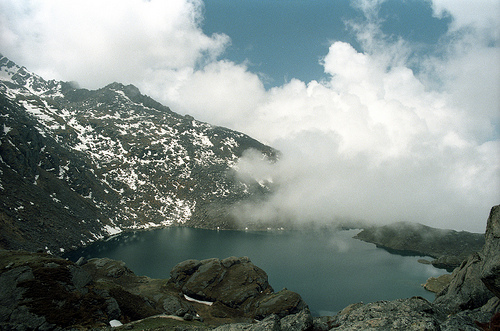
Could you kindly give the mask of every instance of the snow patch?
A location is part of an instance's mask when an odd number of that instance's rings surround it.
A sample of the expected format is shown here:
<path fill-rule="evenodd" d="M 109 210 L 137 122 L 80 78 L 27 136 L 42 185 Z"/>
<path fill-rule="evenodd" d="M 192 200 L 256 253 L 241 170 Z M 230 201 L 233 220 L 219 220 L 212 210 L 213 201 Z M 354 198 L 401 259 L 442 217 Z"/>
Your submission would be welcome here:
<path fill-rule="evenodd" d="M 110 235 L 115 235 L 121 233 L 122 231 L 123 230 L 118 227 L 112 227 L 109 225 L 105 225 L 103 229 L 105 231 Z"/>
<path fill-rule="evenodd" d="M 214 302 L 198 300 L 190 297 L 185 294 L 184 293 L 184 298 L 188 301 L 194 302 L 210 306 L 212 306 Z"/>

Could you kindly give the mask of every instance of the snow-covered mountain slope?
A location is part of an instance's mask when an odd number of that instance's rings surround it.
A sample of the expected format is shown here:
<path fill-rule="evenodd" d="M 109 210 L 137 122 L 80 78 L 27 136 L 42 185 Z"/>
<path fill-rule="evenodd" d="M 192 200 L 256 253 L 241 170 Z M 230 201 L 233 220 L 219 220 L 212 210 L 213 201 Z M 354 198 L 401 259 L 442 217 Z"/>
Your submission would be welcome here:
<path fill-rule="evenodd" d="M 197 121 L 189 116 L 182 116 L 141 93 L 135 86 L 114 83 L 98 90 L 79 89 L 74 84 L 44 79 L 0 55 L 0 248 L 28 248 L 67 249 L 128 229 L 138 229 L 179 224 L 209 228 L 231 228 L 235 225 L 229 211 L 233 203 L 247 199 L 261 198 L 271 189 L 261 183 L 245 183 L 238 180 L 232 168 L 244 151 L 249 148 L 256 149 L 271 160 L 277 157 L 276 151 L 241 133 Z"/>

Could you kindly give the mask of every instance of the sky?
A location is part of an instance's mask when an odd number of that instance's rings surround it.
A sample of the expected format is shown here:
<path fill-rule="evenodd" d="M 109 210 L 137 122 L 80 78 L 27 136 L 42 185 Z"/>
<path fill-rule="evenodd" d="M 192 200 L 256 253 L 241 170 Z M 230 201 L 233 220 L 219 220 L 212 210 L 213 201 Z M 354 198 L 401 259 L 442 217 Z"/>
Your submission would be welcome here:
<path fill-rule="evenodd" d="M 81 87 L 95 89 L 115 81 L 133 85 L 178 113 L 192 115 L 197 119 L 243 132 L 280 150 L 283 157 L 274 165 L 249 150 L 236 166 L 242 177 L 273 181 L 279 189 L 266 203 L 239 205 L 237 214 L 243 221 L 287 219 L 296 222 L 335 222 L 342 219 L 361 220 L 375 224 L 385 224 L 398 221 L 412 221 L 440 228 L 484 232 L 490 208 L 500 202 L 500 4 L 497 0 L 311 0 L 168 0 L 85 0 L 0 0 L 0 53 L 45 78 L 77 82 Z"/>

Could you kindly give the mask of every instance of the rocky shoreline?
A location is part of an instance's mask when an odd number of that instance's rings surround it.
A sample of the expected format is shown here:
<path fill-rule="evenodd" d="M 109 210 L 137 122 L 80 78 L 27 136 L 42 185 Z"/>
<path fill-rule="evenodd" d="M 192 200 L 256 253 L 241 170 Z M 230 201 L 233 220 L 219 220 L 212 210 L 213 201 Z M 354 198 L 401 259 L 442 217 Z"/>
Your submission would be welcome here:
<path fill-rule="evenodd" d="M 459 232 L 452 230 L 434 228 L 420 224 L 414 223 L 401 222 L 377 227 L 366 227 L 359 233 L 354 238 L 371 243 L 392 253 L 403 255 L 408 255 L 427 256 L 434 259 L 429 262 L 436 267 L 447 270 L 450 272 L 461 265 L 462 261 L 466 259 L 469 255 L 481 250 L 485 243 L 485 239 L 484 234 L 472 233 L 464 231 Z M 426 262 L 426 259 L 420 262 Z"/>
<path fill-rule="evenodd" d="M 49 254 L 4 250 L 0 251 L 0 330 L 43 330 L 90 329 L 105 330 L 113 328 L 131 330 L 384 330 L 492 330 L 499 327 L 500 285 L 500 205 L 492 208 L 488 221 L 484 247 L 467 258 L 452 274 L 448 285 L 438 293 L 435 301 L 431 302 L 419 297 L 369 303 L 354 303 L 333 316 L 313 317 L 299 294 L 285 289 L 275 292 L 268 282 L 266 273 L 245 257 L 230 257 L 225 259 L 187 260 L 174 267 L 168 279 L 154 279 L 136 275 L 121 262 L 103 258 L 86 261 L 82 259 L 75 263 Z"/>

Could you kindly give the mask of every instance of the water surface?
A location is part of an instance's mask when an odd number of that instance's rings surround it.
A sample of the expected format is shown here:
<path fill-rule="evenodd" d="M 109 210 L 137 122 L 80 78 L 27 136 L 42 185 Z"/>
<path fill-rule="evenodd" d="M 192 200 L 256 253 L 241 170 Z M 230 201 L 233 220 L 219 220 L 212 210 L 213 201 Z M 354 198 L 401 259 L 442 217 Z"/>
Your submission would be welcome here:
<path fill-rule="evenodd" d="M 421 286 L 429 277 L 443 274 L 444 271 L 417 262 L 419 257 L 394 255 L 373 245 L 351 238 L 360 230 L 290 231 L 217 231 L 177 227 L 121 234 L 107 241 L 96 243 L 68 254 L 69 258 L 75 260 L 82 256 L 87 258 L 104 257 L 123 261 L 138 275 L 144 275 L 154 278 L 169 278 L 169 272 L 176 264 L 187 259 L 225 258 L 231 256 L 248 256 L 254 264 L 268 273 L 270 285 L 277 291 L 285 287 L 300 294 L 309 306 L 313 315 L 331 315 L 352 303 L 394 299 L 421 296 L 432 301 L 435 295 L 425 290 Z"/>

